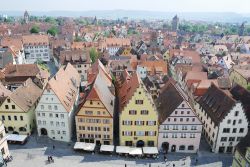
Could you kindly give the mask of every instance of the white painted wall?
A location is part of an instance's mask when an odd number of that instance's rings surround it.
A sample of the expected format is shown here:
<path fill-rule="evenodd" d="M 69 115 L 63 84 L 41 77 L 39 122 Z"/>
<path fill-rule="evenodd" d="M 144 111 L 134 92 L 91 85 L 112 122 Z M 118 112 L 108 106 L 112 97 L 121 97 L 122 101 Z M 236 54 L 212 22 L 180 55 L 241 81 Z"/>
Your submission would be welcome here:
<path fill-rule="evenodd" d="M 238 144 L 237 138 L 240 137 L 244 137 L 247 133 L 248 122 L 245 114 L 241 105 L 241 103 L 236 103 L 236 104 L 231 110 L 228 114 L 219 125 L 216 126 L 209 116 L 207 116 L 206 112 L 202 110 L 202 109 L 198 103 L 196 103 L 195 106 L 195 110 L 197 114 L 201 121 L 202 121 L 204 130 L 207 134 L 206 139 L 210 145 L 213 152 L 218 153 L 220 147 L 224 146 L 225 147 L 225 153 L 228 146 L 232 146 L 234 147 Z M 230 133 L 223 133 L 223 128 L 230 128 Z M 231 142 L 228 141 L 230 136 L 231 137 L 235 137 L 235 141 Z M 222 142 L 220 137 L 227 137 L 227 141 Z M 239 128 L 244 128 L 244 133 L 239 133 Z M 237 128 L 237 132 L 232 134 L 233 128 Z M 240 111 L 239 112 L 238 116 L 234 116 L 236 111 Z M 236 123 L 234 126 L 233 123 L 234 119 Z M 243 123 L 239 123 L 239 120 L 243 121 L 241 122 Z M 233 153 L 235 149 L 236 148 L 233 148 Z M 228 123 L 228 120 L 230 120 L 230 123 Z"/>
<path fill-rule="evenodd" d="M 37 127 L 39 136 L 41 136 L 41 128 L 45 128 L 47 130 L 48 136 L 49 137 L 56 140 L 69 142 L 70 140 L 71 142 L 72 132 L 72 117 L 71 113 L 68 113 L 57 97 L 51 89 L 49 93 L 46 89 L 45 89 L 38 104 L 36 109 L 36 113 Z M 57 106 L 57 110 L 56 111 L 55 106 Z M 46 123 L 45 125 L 43 121 L 47 122 Z M 51 109 L 49 109 L 49 106 L 51 106 Z M 57 125 L 57 122 L 59 122 L 59 125 Z M 43 104 L 44 108 L 41 107 Z M 49 115 L 52 114 L 52 117 Z M 55 116 L 58 115 L 58 117 Z M 53 122 L 53 124 L 50 123 Z M 57 133 L 60 132 L 60 134 Z"/>
<path fill-rule="evenodd" d="M 24 46 L 25 53 L 26 52 L 31 54 L 27 55 L 26 56 L 26 60 L 27 64 L 32 64 L 37 61 L 35 60 L 41 59 L 41 60 L 46 62 L 50 61 L 50 50 L 48 45 L 31 46 L 30 45 L 28 46 Z"/>
<path fill-rule="evenodd" d="M 147 71 L 146 67 L 143 67 L 139 65 L 137 67 L 137 74 L 141 77 L 139 78 L 143 79 L 147 77 Z"/>
<path fill-rule="evenodd" d="M 185 152 L 196 153 L 199 148 L 200 141 L 202 129 L 202 125 L 198 118 L 196 116 L 194 112 L 190 107 L 186 101 L 183 101 L 171 115 L 160 125 L 159 130 L 158 144 L 158 148 L 161 149 L 163 141 L 164 142 L 168 142 L 169 144 L 169 150 L 167 151 L 171 152 L 172 145 L 176 145 L 176 152 Z M 185 150 L 179 150 L 179 146 L 182 146 L 180 145 L 185 145 Z M 189 145 L 194 145 L 194 150 L 188 150 L 188 146 L 191 146 Z M 187 126 L 187 130 L 183 130 L 182 128 L 183 126 Z M 168 133 L 168 138 L 164 138 L 164 134 Z M 174 126 L 178 126 L 178 130 L 174 130 Z M 196 130 L 192 130 L 192 126 L 196 126 Z M 172 137 L 173 134 L 177 134 L 177 137 L 175 138 Z M 182 134 L 186 134 L 186 138 L 182 138 Z M 196 136 L 193 138 L 189 138 L 191 137 L 189 136 L 194 134 Z M 179 121 L 182 117 L 183 121 Z M 170 129 L 166 129 L 167 125 Z M 170 118 L 170 121 L 167 119 Z M 184 105 L 182 108 L 182 104 Z M 183 114 L 181 113 L 183 110 Z M 177 111 L 177 113 L 174 112 Z M 173 120 L 176 119 L 176 121 Z"/>

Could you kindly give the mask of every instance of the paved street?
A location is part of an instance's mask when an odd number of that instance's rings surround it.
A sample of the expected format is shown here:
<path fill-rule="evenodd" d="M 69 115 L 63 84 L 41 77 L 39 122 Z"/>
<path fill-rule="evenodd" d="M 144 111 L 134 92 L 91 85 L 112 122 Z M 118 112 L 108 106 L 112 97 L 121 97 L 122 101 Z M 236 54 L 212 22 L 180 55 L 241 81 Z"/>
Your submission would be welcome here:
<path fill-rule="evenodd" d="M 165 167 L 167 166 L 172 167 L 172 164 L 174 163 L 178 166 L 183 166 L 183 167 L 187 166 L 187 162 L 184 166 L 184 162 L 179 160 L 189 156 L 191 157 L 192 165 L 193 167 L 195 163 L 196 154 L 168 154 L 168 159 L 167 164 L 163 163 L 163 159 L 162 154 L 158 160 L 148 159 L 139 159 L 120 157 L 116 155 L 111 156 L 111 155 L 92 154 L 90 153 L 76 152 L 72 149 L 73 143 L 69 144 L 60 142 L 55 142 L 49 139 L 45 138 L 40 138 L 33 136 L 31 136 L 28 141 L 25 145 L 9 145 L 11 153 L 13 157 L 13 161 L 7 164 L 8 166 L 19 167 L 27 167 L 42 167 L 46 166 L 55 167 L 67 167 L 71 166 L 78 167 L 82 166 L 87 167 L 124 167 L 126 163 L 127 167 L 145 167 L 151 165 L 151 167 Z M 229 167 L 232 162 L 232 155 L 225 155 L 209 153 L 202 150 L 199 154 L 198 163 L 199 165 L 208 163 L 223 161 L 223 167 Z M 55 161 L 54 163 L 48 164 L 47 161 L 47 155 L 52 155 Z M 53 151 L 53 144 L 56 147 Z M 179 162 L 172 162 L 174 161 L 179 161 Z"/>

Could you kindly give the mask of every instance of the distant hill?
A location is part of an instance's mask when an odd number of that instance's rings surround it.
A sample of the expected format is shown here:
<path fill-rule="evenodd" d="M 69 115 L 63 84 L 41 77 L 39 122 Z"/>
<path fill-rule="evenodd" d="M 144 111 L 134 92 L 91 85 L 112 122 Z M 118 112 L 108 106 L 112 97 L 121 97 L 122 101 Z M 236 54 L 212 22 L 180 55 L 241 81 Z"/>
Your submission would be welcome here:
<path fill-rule="evenodd" d="M 34 11 L 30 11 L 31 15 L 44 16 L 54 16 L 75 17 L 84 16 L 88 17 L 93 16 L 91 17 L 96 16 L 99 18 L 105 18 L 114 19 L 126 17 L 133 19 L 165 19 L 170 20 L 176 14 L 183 20 L 194 20 L 198 21 L 219 22 L 240 23 L 246 21 L 250 22 L 250 14 L 240 14 L 231 12 L 223 13 L 218 13 L 196 12 L 182 12 L 184 13 L 178 12 L 177 13 L 171 12 L 167 12 L 145 11 L 141 11 L 119 10 L 104 10 L 102 11 L 52 11 L 44 12 Z M 0 11 L 0 14 L 6 14 L 10 16 L 21 16 L 23 15 L 23 11 Z"/>

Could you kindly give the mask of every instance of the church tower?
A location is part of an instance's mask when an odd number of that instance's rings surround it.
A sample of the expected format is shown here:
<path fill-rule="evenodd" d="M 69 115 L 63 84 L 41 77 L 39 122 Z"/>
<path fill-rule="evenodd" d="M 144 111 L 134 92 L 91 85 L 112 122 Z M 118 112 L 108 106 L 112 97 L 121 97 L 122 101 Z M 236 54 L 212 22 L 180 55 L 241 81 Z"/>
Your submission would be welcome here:
<path fill-rule="evenodd" d="M 24 21 L 26 25 L 29 21 L 29 12 L 28 14 L 27 9 L 24 13 Z"/>

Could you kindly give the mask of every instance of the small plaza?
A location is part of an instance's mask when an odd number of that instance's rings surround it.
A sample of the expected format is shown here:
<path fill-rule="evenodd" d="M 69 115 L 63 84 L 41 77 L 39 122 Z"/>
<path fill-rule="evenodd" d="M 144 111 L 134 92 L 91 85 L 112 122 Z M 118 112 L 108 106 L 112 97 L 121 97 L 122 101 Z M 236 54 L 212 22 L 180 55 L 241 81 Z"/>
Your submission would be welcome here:
<path fill-rule="evenodd" d="M 219 154 L 209 153 L 206 149 L 208 148 L 204 147 L 198 154 L 190 154 L 170 153 L 166 155 L 168 161 L 164 162 L 163 154 L 160 154 L 158 159 L 148 158 L 133 158 L 129 157 L 119 156 L 113 153 L 112 155 L 108 154 L 93 153 L 83 152 L 78 152 L 73 150 L 74 143 L 67 143 L 54 141 L 50 139 L 43 137 L 38 137 L 33 135 L 28 138 L 27 144 L 21 145 L 13 144 L 9 145 L 11 155 L 13 156 L 13 160 L 6 165 L 16 167 L 21 167 L 25 164 L 26 167 L 42 167 L 46 166 L 53 167 L 66 167 L 70 166 L 79 167 L 83 166 L 86 167 L 124 167 L 125 165 L 128 167 L 172 167 L 174 163 L 176 167 L 180 166 L 185 167 L 189 167 L 191 162 L 191 166 L 199 166 L 204 167 L 208 166 L 219 167 L 223 164 L 223 167 L 227 167 L 231 165 L 232 161 L 232 155 L 223 154 Z M 48 156 L 53 156 L 54 162 L 49 164 L 48 160 Z M 207 145 L 205 144 L 201 144 L 202 146 Z M 195 160 L 198 159 L 198 162 Z"/>

